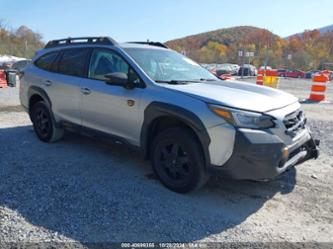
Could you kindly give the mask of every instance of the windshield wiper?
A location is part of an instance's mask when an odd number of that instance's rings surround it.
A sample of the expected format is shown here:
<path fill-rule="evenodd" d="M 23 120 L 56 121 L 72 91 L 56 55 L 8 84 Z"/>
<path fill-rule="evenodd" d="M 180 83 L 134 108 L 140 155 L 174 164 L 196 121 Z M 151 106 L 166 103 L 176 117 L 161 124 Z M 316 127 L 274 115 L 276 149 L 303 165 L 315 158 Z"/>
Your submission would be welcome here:
<path fill-rule="evenodd" d="M 201 81 L 195 80 L 172 80 L 168 81 L 164 80 L 155 80 L 155 82 L 160 83 L 175 84 L 179 84 L 194 83 L 198 83 Z"/>
<path fill-rule="evenodd" d="M 198 81 L 218 81 L 218 79 L 214 80 L 216 79 L 208 79 L 202 78 Z"/>
<path fill-rule="evenodd" d="M 155 80 L 155 82 L 160 83 L 174 84 L 178 84 L 195 83 L 201 83 L 207 81 L 205 82 L 210 81 L 218 81 L 218 79 L 214 80 L 216 79 L 211 79 L 199 78 L 201 79 L 185 80 L 169 80 L 171 81 L 163 80 Z"/>

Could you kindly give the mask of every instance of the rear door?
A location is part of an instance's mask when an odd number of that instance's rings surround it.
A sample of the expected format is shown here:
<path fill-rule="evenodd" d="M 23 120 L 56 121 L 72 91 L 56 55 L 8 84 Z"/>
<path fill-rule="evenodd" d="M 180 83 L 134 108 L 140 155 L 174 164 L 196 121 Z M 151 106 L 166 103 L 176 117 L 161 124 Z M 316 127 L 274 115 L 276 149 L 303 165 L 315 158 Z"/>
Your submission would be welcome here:
<path fill-rule="evenodd" d="M 87 76 L 87 69 L 90 49 L 84 48 L 63 49 L 60 56 L 52 66 L 51 71 L 54 72 L 54 76 L 45 81 L 45 85 L 48 89 L 48 93 L 52 103 L 52 109 L 56 116 L 62 120 L 68 121 L 77 124 L 81 124 L 81 112 L 80 108 L 81 94 L 80 92 L 83 79 Z"/>

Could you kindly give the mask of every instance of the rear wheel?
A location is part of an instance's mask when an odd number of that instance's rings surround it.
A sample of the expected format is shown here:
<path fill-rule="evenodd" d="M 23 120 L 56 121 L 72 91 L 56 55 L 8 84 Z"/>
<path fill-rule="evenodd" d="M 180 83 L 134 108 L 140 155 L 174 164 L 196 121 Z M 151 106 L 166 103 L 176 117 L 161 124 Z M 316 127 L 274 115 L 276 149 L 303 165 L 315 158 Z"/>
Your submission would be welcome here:
<path fill-rule="evenodd" d="M 55 122 L 52 118 L 51 113 L 47 105 L 42 101 L 40 101 L 33 105 L 32 110 L 32 119 L 34 130 L 39 139 L 44 142 L 54 142 L 62 138 L 64 133 L 64 129 L 56 126 Z"/>
<path fill-rule="evenodd" d="M 151 151 L 151 159 L 154 171 L 164 185 L 175 192 L 184 193 L 192 191 L 201 187 L 207 182 L 208 176 L 205 170 L 202 150 L 200 145 L 194 135 L 188 130 L 184 128 L 170 128 L 163 131 L 156 136 L 152 144 Z"/>

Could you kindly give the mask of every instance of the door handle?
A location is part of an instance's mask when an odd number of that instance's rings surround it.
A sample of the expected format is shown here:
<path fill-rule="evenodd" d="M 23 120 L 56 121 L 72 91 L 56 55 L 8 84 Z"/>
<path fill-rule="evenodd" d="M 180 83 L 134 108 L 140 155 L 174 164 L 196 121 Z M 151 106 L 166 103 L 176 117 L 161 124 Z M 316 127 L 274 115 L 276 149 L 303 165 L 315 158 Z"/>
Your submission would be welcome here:
<path fill-rule="evenodd" d="M 84 87 L 82 88 L 81 89 L 81 93 L 83 93 L 85 95 L 89 95 L 91 92 L 92 91 L 88 88 Z"/>
<path fill-rule="evenodd" d="M 52 81 L 48 80 L 47 80 L 43 82 L 45 86 L 49 86 L 52 85 Z"/>

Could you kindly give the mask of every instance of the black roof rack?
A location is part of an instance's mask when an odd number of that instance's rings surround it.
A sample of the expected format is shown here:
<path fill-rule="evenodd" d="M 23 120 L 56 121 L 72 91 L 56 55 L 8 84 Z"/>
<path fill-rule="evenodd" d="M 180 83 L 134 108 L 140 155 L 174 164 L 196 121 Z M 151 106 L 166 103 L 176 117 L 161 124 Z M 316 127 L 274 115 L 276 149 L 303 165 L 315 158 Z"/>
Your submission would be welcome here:
<path fill-rule="evenodd" d="M 116 41 L 109 37 L 79 37 L 73 38 L 69 37 L 69 38 L 60 39 L 56 40 L 52 40 L 47 43 L 45 47 L 45 48 L 49 48 L 61 46 L 75 45 L 80 44 L 93 44 L 112 45 L 116 45 L 117 43 Z"/>
<path fill-rule="evenodd" d="M 160 42 L 153 42 L 149 41 L 145 42 L 135 41 L 133 42 L 128 42 L 126 43 L 138 44 L 147 45 L 160 47 L 164 48 L 168 48 L 166 45 Z"/>

